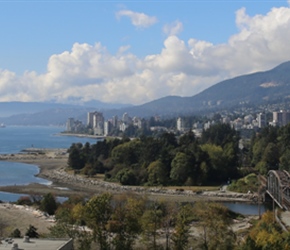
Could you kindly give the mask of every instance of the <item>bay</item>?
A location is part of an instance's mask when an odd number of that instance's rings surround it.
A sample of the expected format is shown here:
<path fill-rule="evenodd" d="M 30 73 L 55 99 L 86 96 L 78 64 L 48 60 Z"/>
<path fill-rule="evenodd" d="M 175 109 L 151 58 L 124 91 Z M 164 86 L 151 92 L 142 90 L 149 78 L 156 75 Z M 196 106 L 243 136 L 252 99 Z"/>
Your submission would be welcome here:
<path fill-rule="evenodd" d="M 8 154 L 17 153 L 21 152 L 21 150 L 32 147 L 37 148 L 47 148 L 51 149 L 64 148 L 69 148 L 72 143 L 84 143 L 88 142 L 92 143 L 96 143 L 97 139 L 81 137 L 60 135 L 65 129 L 64 127 L 44 126 L 8 126 L 4 128 L 0 128 L 0 154 Z"/>
<path fill-rule="evenodd" d="M 26 164 L 15 162 L 0 161 L 0 186 L 17 185 L 27 185 L 30 183 L 38 183 L 48 185 L 52 183 L 50 181 L 34 176 L 39 173 L 39 169 L 38 167 L 34 165 Z"/>
<path fill-rule="evenodd" d="M 12 154 L 21 153 L 22 150 L 33 147 L 36 148 L 46 148 L 50 149 L 69 148 L 74 143 L 84 143 L 88 142 L 92 144 L 96 143 L 98 139 L 81 137 L 60 135 L 65 129 L 64 127 L 44 126 L 8 126 L 4 128 L 0 128 L 0 154 Z M 38 166 L 28 164 L 5 161 L 0 161 L 0 186 L 13 185 L 26 185 L 30 183 L 39 183 L 48 185 L 52 182 L 35 176 L 39 171 Z M 5 201 L 14 201 L 20 195 L 0 192 L 0 200 Z"/>

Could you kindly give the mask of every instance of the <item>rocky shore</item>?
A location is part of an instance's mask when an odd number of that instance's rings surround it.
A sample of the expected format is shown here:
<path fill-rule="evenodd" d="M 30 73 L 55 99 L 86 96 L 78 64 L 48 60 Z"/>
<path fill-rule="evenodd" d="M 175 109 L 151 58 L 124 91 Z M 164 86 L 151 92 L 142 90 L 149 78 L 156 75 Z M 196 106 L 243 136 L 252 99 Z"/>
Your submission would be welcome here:
<path fill-rule="evenodd" d="M 156 187 L 124 186 L 114 183 L 107 182 L 93 178 L 88 178 L 77 175 L 67 173 L 65 170 L 67 162 L 68 156 L 66 149 L 33 149 L 26 149 L 23 153 L 10 155 L 0 155 L 0 160 L 14 161 L 31 164 L 39 166 L 40 170 L 38 176 L 52 181 L 52 185 L 31 184 L 24 186 L 12 186 L 0 187 L 0 191 L 4 191 L 17 193 L 34 194 L 44 194 L 48 192 L 52 192 L 60 196 L 68 196 L 72 194 L 78 194 L 87 197 L 104 192 L 110 192 L 116 195 L 126 192 L 137 193 L 135 194 L 146 195 L 151 198 L 173 199 L 183 201 L 207 200 L 216 201 L 226 201 L 249 202 L 254 202 L 257 198 L 255 194 L 245 194 L 230 192 L 225 189 L 214 191 L 206 191 L 196 192 L 180 188 L 176 189 L 170 189 L 162 187 Z"/>

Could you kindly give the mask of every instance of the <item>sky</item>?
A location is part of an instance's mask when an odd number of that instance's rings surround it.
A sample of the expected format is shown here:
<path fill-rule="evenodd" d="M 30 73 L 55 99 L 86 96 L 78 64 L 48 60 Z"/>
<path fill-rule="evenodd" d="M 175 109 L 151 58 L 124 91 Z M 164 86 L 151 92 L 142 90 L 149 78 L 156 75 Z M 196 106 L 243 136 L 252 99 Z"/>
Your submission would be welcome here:
<path fill-rule="evenodd" d="M 84 0 L 80 1 L 66 0 L 0 0 L 0 102 L 16 101 L 31 102 L 50 102 L 78 104 L 94 100 L 110 103 L 118 103 L 138 105 L 170 95 L 185 96 L 193 96 L 223 80 L 250 73 L 272 69 L 282 63 L 290 60 L 290 0 L 274 0 L 270 1 L 254 0 L 243 1 L 239 0 L 151 0 L 112 1 L 108 0 Z"/>

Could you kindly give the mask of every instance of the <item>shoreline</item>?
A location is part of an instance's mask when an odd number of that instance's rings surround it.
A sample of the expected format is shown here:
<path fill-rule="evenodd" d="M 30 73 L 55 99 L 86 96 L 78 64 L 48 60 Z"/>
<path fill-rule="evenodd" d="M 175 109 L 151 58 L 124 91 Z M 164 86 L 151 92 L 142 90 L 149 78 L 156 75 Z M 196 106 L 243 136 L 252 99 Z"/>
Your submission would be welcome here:
<path fill-rule="evenodd" d="M 71 133 L 67 133 L 63 132 L 62 134 L 62 132 L 60 133 L 55 134 L 58 136 L 64 136 L 79 137 L 84 138 L 99 139 L 104 139 L 107 137 L 105 136 L 90 135 L 88 134 L 81 134 L 75 133 L 77 134 Z"/>
<path fill-rule="evenodd" d="M 86 198 L 105 192 L 110 192 L 114 195 L 119 195 L 125 193 L 134 193 L 138 195 L 144 195 L 151 199 L 161 199 L 166 200 L 168 199 L 183 202 L 192 202 L 200 200 L 223 202 L 232 202 L 255 203 L 255 195 L 230 192 L 222 190 L 214 191 L 203 191 L 202 193 L 198 193 L 188 190 L 181 191 L 182 187 L 178 189 L 171 189 L 160 187 L 126 186 L 121 185 L 104 181 L 97 178 L 88 178 L 77 175 L 69 174 L 65 171 L 68 158 L 67 149 L 47 149 L 29 148 L 22 151 L 24 153 L 0 155 L 0 160 L 30 164 L 35 165 L 39 168 L 39 172 L 36 176 L 53 182 L 49 185 L 31 183 L 27 185 L 5 186 L 0 186 L 0 191 L 14 193 L 21 193 L 29 195 L 41 194 L 42 195 L 50 192 L 58 196 L 80 195 Z"/>

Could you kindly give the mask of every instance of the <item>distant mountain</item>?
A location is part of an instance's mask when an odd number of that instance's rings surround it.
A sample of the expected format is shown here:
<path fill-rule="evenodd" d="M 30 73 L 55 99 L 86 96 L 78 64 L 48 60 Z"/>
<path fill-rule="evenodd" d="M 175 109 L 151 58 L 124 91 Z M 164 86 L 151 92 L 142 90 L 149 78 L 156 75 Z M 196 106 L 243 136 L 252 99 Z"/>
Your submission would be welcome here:
<path fill-rule="evenodd" d="M 191 97 L 167 96 L 138 106 L 126 105 L 104 103 L 97 101 L 86 103 L 81 106 L 50 103 L 21 103 L 17 102 L 7 103 L 0 103 L 0 123 L 19 125 L 47 125 L 51 124 L 55 125 L 64 124 L 69 117 L 75 118 L 85 122 L 86 120 L 87 112 L 97 110 L 103 113 L 106 119 L 116 115 L 120 117 L 126 112 L 131 116 L 146 117 L 157 115 L 170 117 L 182 115 L 203 114 L 207 112 L 218 111 L 222 109 L 231 109 L 234 107 L 246 105 L 256 105 L 270 103 L 275 103 L 290 102 L 290 61 L 281 64 L 270 70 L 241 76 L 226 80 L 218 83 L 198 94 Z M 14 115 L 7 117 L 7 114 Z"/>
<path fill-rule="evenodd" d="M 58 108 L 50 109 L 35 113 L 31 114 L 20 114 L 14 115 L 7 117 L 0 118 L 0 122 L 9 125 L 37 125 L 41 126 L 52 125 L 65 125 L 68 118 L 72 117 L 85 123 L 86 121 L 86 114 L 91 111 L 93 111 L 96 109 L 82 107 L 66 108 Z"/>
<path fill-rule="evenodd" d="M 4 123 L 7 125 L 64 125 L 68 118 L 72 117 L 79 120 L 83 121 L 85 124 L 87 117 L 87 113 L 93 111 L 97 110 L 102 112 L 107 109 L 111 109 L 114 108 L 118 111 L 118 108 L 130 107 L 133 105 L 115 104 L 105 103 L 98 101 L 93 101 L 91 102 L 87 102 L 80 106 L 75 105 L 52 103 L 28 102 L 0 102 L 0 123 Z"/>
<path fill-rule="evenodd" d="M 255 73 L 241 76 L 220 82 L 192 97 L 187 97 L 169 96 L 152 101 L 142 105 L 118 110 L 119 114 L 126 112 L 133 116 L 133 115 L 142 116 L 151 116 L 157 114 L 165 116 L 176 116 L 184 114 L 191 114 L 202 113 L 213 110 L 228 109 L 246 104 L 250 105 L 254 105 L 277 102 L 290 101 L 290 61 L 282 64 L 268 71 Z M 111 111 L 106 111 L 105 114 L 110 114 Z"/>
<path fill-rule="evenodd" d="M 94 101 L 86 102 L 81 105 L 62 104 L 58 103 L 38 102 L 0 102 L 0 117 L 7 117 L 12 115 L 23 114 L 32 114 L 48 110 L 57 109 L 67 109 L 80 108 L 103 109 L 116 109 L 133 106 L 129 104 L 118 104 L 106 103 L 95 100 Z"/>
<path fill-rule="evenodd" d="M 211 87 L 197 95 L 190 98 L 193 103 L 205 106 L 232 106 L 246 103 L 259 104 L 277 100 L 281 101 L 286 99 L 290 100 L 290 61 L 281 64 L 273 69 L 268 71 L 255 73 L 241 76 L 231 79 L 223 81 Z"/>

